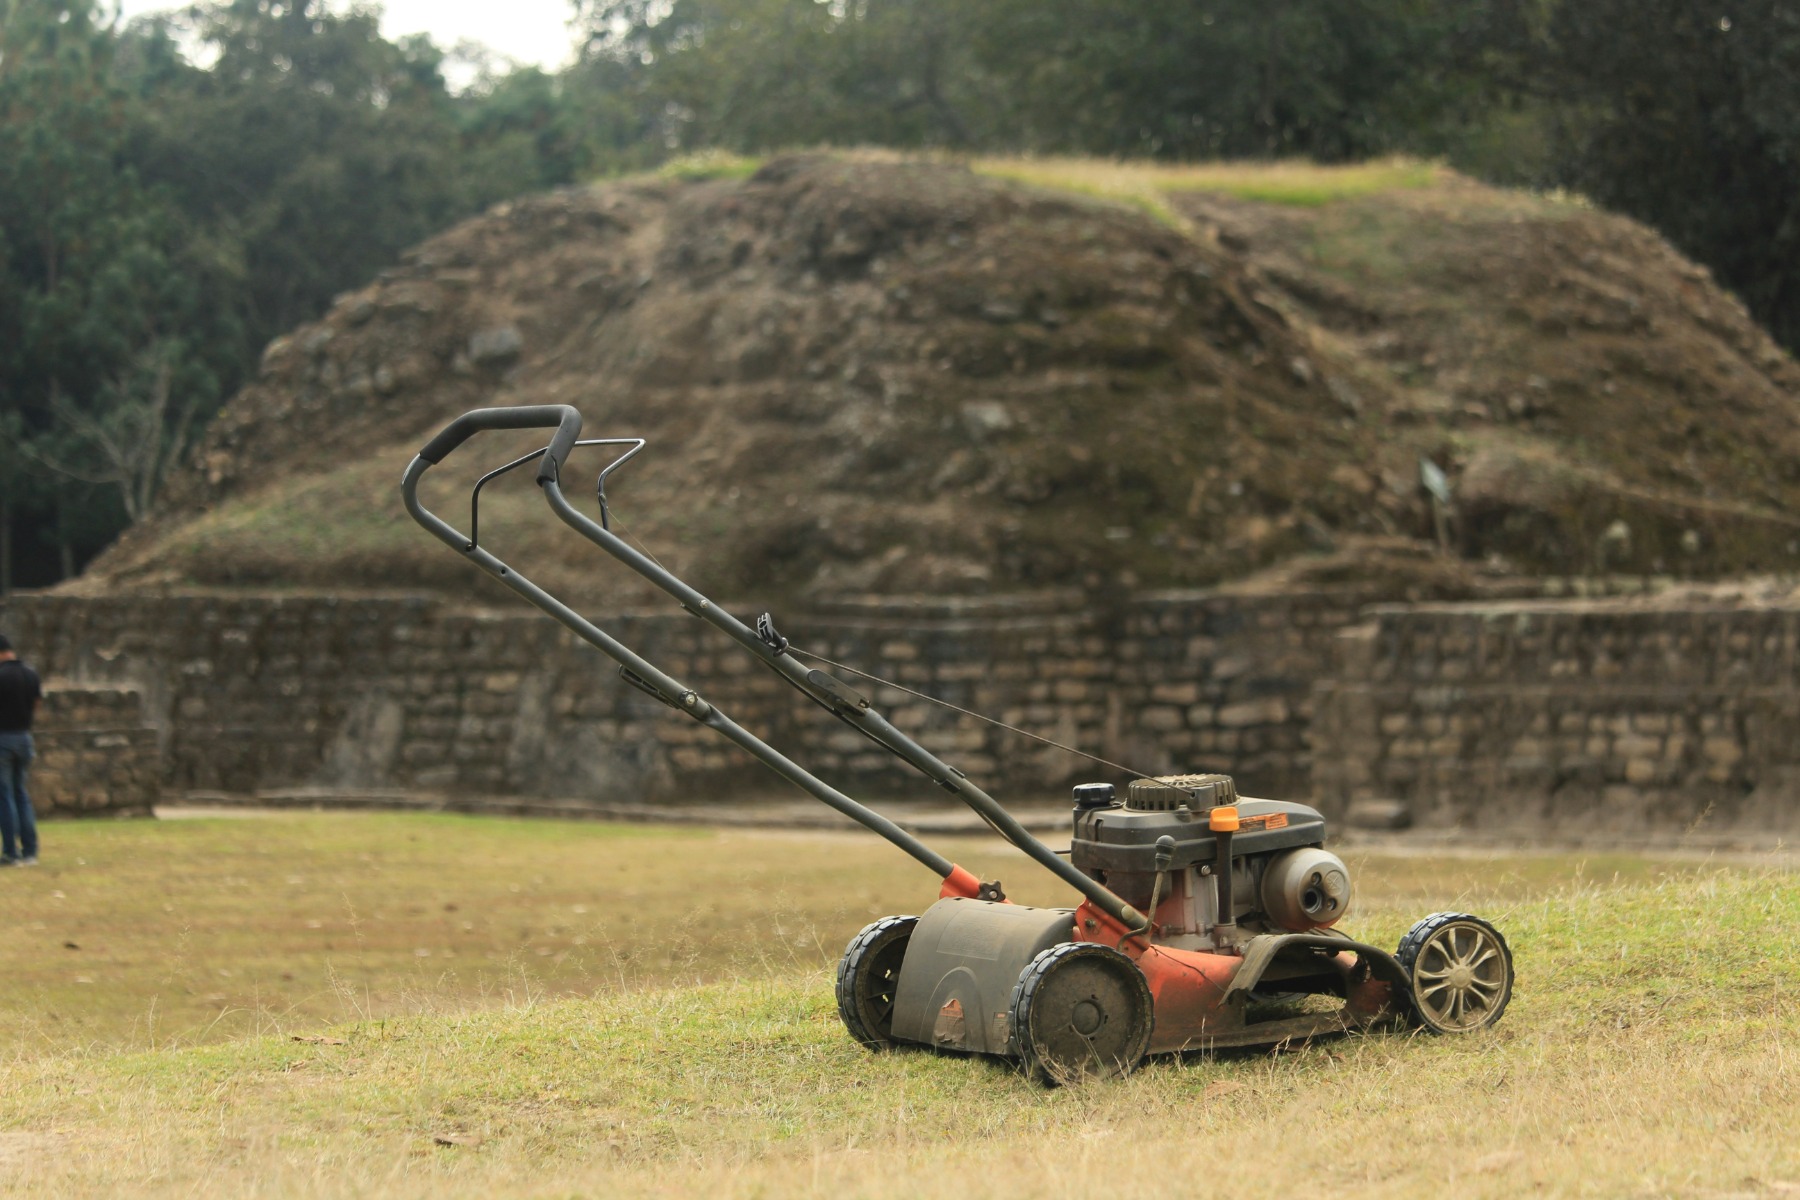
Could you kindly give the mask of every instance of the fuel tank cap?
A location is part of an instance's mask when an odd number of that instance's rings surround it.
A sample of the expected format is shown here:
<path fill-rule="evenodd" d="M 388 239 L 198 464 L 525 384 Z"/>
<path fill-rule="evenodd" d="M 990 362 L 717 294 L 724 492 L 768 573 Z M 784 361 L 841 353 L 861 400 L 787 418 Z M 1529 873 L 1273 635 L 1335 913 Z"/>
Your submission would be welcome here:
<path fill-rule="evenodd" d="M 1087 783 L 1078 785 L 1073 788 L 1074 809 L 1079 813 L 1110 806 L 1115 803 L 1116 789 L 1112 783 Z"/>

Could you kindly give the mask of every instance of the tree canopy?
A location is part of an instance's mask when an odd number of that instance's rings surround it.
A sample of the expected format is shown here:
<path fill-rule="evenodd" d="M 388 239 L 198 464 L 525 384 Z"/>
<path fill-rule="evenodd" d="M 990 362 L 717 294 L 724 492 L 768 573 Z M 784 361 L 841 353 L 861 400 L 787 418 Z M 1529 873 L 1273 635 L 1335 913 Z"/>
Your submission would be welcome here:
<path fill-rule="evenodd" d="M 1204 4 L 1156 4 L 1133 0 L 848 0 L 587 0 L 583 9 L 592 33 L 589 61 L 635 62 L 645 67 L 645 89 L 669 146 L 753 149 L 782 144 L 847 143 L 1180 157 L 1308 155 L 1333 160 L 1406 147 L 1460 82 L 1445 75 L 1470 55 L 1470 36 L 1492 20 L 1484 0 L 1209 0 Z"/>
<path fill-rule="evenodd" d="M 1800 10 L 1784 0 L 1737 0 L 1703 7 L 1677 0 L 1585 0 L 1556 8 L 1535 82 L 1553 102 L 1559 144 L 1554 177 L 1605 205 L 1645 220 L 1715 271 L 1788 347 L 1800 347 L 1800 131 Z"/>
<path fill-rule="evenodd" d="M 315 0 L 231 0 L 119 27 L 94 0 L 0 0 L 0 404 L 11 452 L 3 485 L 8 528 L 20 528 L 21 582 L 51 581 L 147 510 L 161 481 L 224 398 L 241 383 L 267 340 L 320 312 L 337 292 L 361 284 L 408 245 L 500 197 L 569 181 L 581 167 L 557 80 L 538 73 L 509 73 L 470 98 L 452 97 L 442 77 L 443 54 L 425 39 L 383 40 L 372 8 L 329 9 Z M 181 52 L 184 35 L 210 51 L 211 64 L 197 67 Z"/>

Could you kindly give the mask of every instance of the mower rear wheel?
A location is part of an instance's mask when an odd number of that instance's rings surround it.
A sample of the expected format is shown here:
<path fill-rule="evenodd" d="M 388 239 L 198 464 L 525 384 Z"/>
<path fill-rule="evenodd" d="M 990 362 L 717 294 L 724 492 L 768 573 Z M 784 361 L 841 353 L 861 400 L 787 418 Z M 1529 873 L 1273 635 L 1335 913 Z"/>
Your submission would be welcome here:
<path fill-rule="evenodd" d="M 1498 930 L 1483 919 L 1464 913 L 1437 913 L 1418 921 L 1402 940 L 1395 957 L 1410 982 L 1413 1013 L 1419 1024 L 1435 1033 L 1468 1033 L 1491 1026 L 1499 1020 L 1510 1000 L 1515 978 L 1510 948 Z"/>
<path fill-rule="evenodd" d="M 851 940 L 839 963 L 836 981 L 836 994 L 840 1016 L 852 1037 L 871 1050 L 888 1049 L 897 1044 L 891 1033 L 900 972 L 907 946 L 919 918 L 912 916 L 889 916 L 867 926 Z"/>
<path fill-rule="evenodd" d="M 1022 972 L 1009 1004 L 1009 1050 L 1033 1076 L 1057 1085 L 1122 1076 L 1132 1071 L 1145 1055 L 1153 1027 L 1153 1000 L 1143 973 L 1127 955 L 1098 943 L 1064 943 L 1041 952 Z"/>

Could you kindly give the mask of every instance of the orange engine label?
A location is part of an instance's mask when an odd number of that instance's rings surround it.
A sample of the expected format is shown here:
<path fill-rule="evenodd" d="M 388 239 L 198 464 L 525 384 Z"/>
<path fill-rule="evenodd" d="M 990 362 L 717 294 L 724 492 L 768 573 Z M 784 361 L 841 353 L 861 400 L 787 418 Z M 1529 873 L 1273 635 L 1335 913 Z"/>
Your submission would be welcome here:
<path fill-rule="evenodd" d="M 1277 829 L 1286 827 L 1289 823 L 1288 814 L 1284 813 L 1276 813 L 1242 819 L 1240 827 L 1246 831 L 1254 829 Z"/>

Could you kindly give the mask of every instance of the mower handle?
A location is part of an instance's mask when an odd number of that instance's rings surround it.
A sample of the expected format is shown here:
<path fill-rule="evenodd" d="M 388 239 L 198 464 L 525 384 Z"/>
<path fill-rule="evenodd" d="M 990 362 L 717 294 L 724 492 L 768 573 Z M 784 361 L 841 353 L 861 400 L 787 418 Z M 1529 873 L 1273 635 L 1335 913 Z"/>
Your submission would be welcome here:
<path fill-rule="evenodd" d="M 418 453 L 418 458 L 435 466 L 474 434 L 482 431 L 554 427 L 556 431 L 542 459 L 536 479 L 540 485 L 560 479 L 560 470 L 579 437 L 583 418 L 571 405 L 537 405 L 478 409 L 464 413 L 431 438 Z"/>
<path fill-rule="evenodd" d="M 536 479 L 551 507 L 566 523 L 728 635 L 848 723 L 960 798 L 991 824 L 1003 837 L 1095 903 L 1102 911 L 1140 934 L 1148 930 L 1151 921 L 1111 890 L 1059 858 L 962 772 L 942 762 L 862 703 L 851 707 L 803 666 L 705 598 L 667 570 L 573 508 L 560 491 L 560 469 L 579 439 L 583 419 L 571 405 L 545 405 L 471 410 L 451 422 L 422 448 L 402 479 L 402 495 L 410 515 L 441 541 L 465 554 L 522 597 L 616 661 L 660 699 L 715 730 L 812 795 L 886 838 L 949 881 L 945 895 L 964 893 L 972 877 L 890 821 L 830 787 L 727 718 L 706 701 L 589 622 L 424 508 L 416 495 L 421 476 L 478 431 L 553 427 L 557 430 L 543 456 Z M 601 473 L 601 490 L 605 475 L 628 454 Z M 530 460 L 528 455 L 501 471 Z"/>

